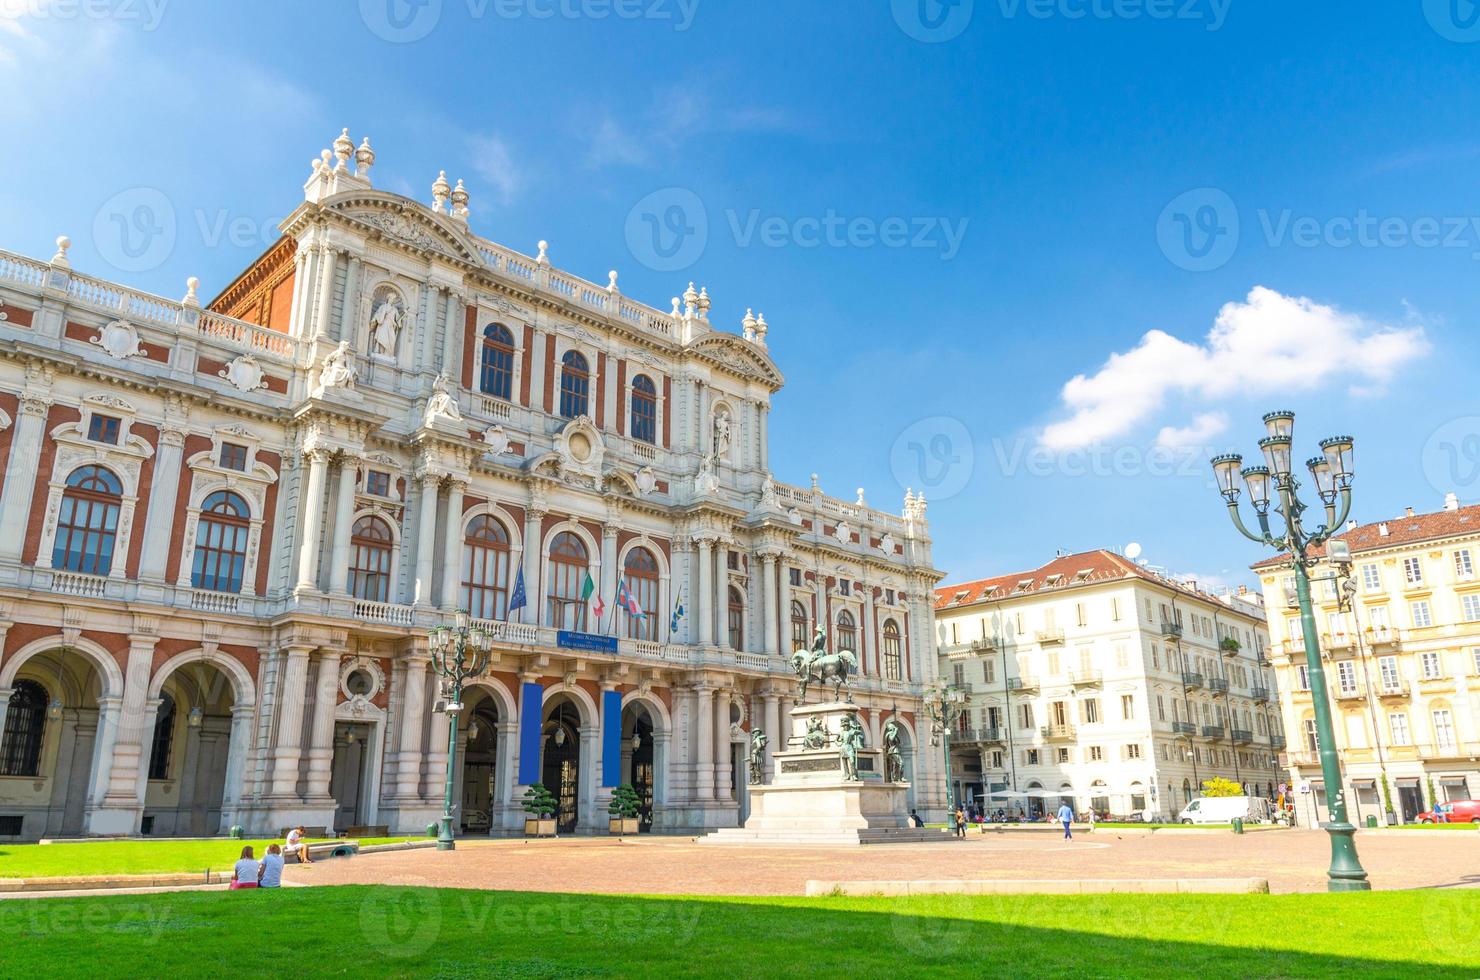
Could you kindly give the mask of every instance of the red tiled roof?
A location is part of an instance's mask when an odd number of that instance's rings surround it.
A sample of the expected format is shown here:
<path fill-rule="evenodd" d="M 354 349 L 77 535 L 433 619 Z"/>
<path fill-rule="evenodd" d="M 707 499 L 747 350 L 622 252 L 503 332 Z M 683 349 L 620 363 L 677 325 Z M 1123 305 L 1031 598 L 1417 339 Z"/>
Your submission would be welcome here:
<path fill-rule="evenodd" d="M 1380 522 L 1365 524 L 1339 534 L 1336 538 L 1347 542 L 1353 554 L 1385 549 L 1397 546 L 1461 536 L 1480 534 L 1480 505 L 1471 505 L 1456 509 L 1399 517 Z M 1256 570 L 1281 565 L 1289 559 L 1282 554 L 1253 564 L 1251 568 Z M 1325 548 L 1312 549 L 1318 557 L 1324 557 Z M 1381 532 L 1384 525 L 1387 530 L 1386 536 Z"/>

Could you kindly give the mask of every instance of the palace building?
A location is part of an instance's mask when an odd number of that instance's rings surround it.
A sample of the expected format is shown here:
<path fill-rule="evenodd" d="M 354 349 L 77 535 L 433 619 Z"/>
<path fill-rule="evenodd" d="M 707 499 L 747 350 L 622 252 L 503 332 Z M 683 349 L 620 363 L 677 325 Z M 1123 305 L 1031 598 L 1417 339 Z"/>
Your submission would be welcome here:
<path fill-rule="evenodd" d="M 773 480 L 767 463 L 771 397 L 783 386 L 764 318 L 746 313 L 737 334 L 713 326 L 708 293 L 690 286 L 664 311 L 623 296 L 614 271 L 600 286 L 552 267 L 545 243 L 527 257 L 472 232 L 467 189 L 438 176 L 428 205 L 372 186 L 373 150 L 342 135 L 320 155 L 278 240 L 211 301 L 157 297 L 72 269 L 65 237 L 48 263 L 0 251 L 0 839 L 110 835 L 274 834 L 289 825 L 419 832 L 441 814 L 449 747 L 442 681 L 433 668 L 426 632 L 463 610 L 494 638 L 490 665 L 463 693 L 454 793 L 462 831 L 504 833 L 522 827 L 521 794 L 538 781 L 558 795 L 561 832 L 604 830 L 612 787 L 632 783 L 643 799 L 643 830 L 694 831 L 740 824 L 747 812 L 745 749 L 752 728 L 783 748 L 797 688 L 789 657 L 821 623 L 860 663 L 852 688 L 873 747 L 890 717 L 902 723 L 911 805 L 938 816 L 944 803 L 943 760 L 920 720 L 921 691 L 935 676 L 933 570 L 924 499 L 907 493 L 901 515 L 833 497 Z"/>
<path fill-rule="evenodd" d="M 1059 556 L 1037 569 L 936 589 L 941 674 L 970 697 L 951 734 L 951 777 L 957 801 L 1036 817 L 1066 802 L 1079 814 L 1092 807 L 1102 816 L 1171 820 L 1201 791 L 1201 783 L 1217 776 L 1238 783 L 1251 795 L 1274 797 L 1277 791 L 1276 754 L 1285 744 L 1267 659 L 1268 636 L 1258 595 L 1210 594 L 1192 583 L 1173 580 L 1108 550 Z"/>

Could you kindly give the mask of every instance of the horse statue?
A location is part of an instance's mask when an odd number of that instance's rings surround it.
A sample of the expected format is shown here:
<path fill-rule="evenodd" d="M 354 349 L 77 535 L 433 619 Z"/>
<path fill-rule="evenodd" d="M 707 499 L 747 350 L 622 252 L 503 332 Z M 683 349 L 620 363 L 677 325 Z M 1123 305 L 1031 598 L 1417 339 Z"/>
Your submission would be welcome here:
<path fill-rule="evenodd" d="M 853 652 L 845 650 L 832 654 L 826 653 L 826 631 L 819 626 L 815 634 L 811 650 L 797 649 L 791 660 L 793 670 L 800 680 L 800 698 L 805 699 L 808 685 L 813 681 L 823 684 L 831 682 L 834 687 L 834 699 L 840 698 L 842 690 L 849 686 L 849 675 L 858 669 L 858 662 Z"/>

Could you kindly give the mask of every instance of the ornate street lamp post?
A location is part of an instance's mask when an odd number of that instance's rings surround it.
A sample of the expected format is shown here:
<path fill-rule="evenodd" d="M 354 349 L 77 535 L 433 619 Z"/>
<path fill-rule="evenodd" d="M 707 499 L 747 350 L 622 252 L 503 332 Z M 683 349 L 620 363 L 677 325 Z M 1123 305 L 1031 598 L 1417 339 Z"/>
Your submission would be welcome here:
<path fill-rule="evenodd" d="M 950 731 L 968 707 L 970 700 L 969 692 L 948 684 L 940 678 L 935 686 L 931 687 L 925 697 L 924 704 L 928 716 L 932 721 L 931 739 L 932 745 L 943 744 L 945 757 L 946 802 L 948 811 L 953 811 L 955 806 L 950 757 Z"/>
<path fill-rule="evenodd" d="M 455 850 L 455 838 L 453 826 L 453 799 L 457 761 L 458 725 L 464 683 L 468 678 L 480 675 L 487 668 L 492 641 L 491 634 L 470 625 L 469 613 L 459 610 L 452 626 L 442 625 L 429 630 L 429 643 L 432 668 L 443 678 L 444 708 L 449 724 L 447 766 L 443 813 L 439 821 L 437 850 Z"/>
<path fill-rule="evenodd" d="M 1366 890 L 1371 887 L 1357 856 L 1354 840 L 1355 828 L 1348 820 L 1329 700 L 1311 601 L 1309 570 L 1318 560 L 1314 552 L 1341 529 L 1351 510 L 1353 439 L 1342 435 L 1321 441 L 1322 454 L 1306 462 L 1325 510 L 1325 523 L 1307 533 L 1301 520 L 1306 507 L 1299 498 L 1300 481 L 1291 470 L 1294 413 L 1280 410 L 1263 416 L 1268 435 L 1259 441 L 1266 465 L 1241 467 L 1242 457 L 1236 454 L 1221 455 L 1211 460 L 1220 493 L 1225 498 L 1232 521 L 1243 535 L 1288 555 L 1295 574 L 1309 684 L 1315 716 L 1318 751 L 1329 802 L 1330 821 L 1324 825 L 1330 837 L 1332 857 L 1328 873 L 1328 891 Z M 1247 490 L 1258 522 L 1259 533 L 1249 531 L 1239 512 L 1240 475 Z M 1278 534 L 1272 531 L 1269 515 L 1272 501 L 1285 526 Z"/>

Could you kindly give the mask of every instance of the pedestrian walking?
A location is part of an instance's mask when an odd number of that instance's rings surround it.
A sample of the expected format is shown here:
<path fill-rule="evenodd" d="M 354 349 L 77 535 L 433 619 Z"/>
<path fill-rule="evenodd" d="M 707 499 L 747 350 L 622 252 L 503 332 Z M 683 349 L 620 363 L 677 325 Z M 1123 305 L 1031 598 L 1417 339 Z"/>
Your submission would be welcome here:
<path fill-rule="evenodd" d="M 1062 823 L 1064 831 L 1064 840 L 1072 839 L 1071 825 L 1073 818 L 1073 811 L 1068 803 L 1063 803 L 1059 809 L 1057 815 L 1058 820 Z"/>
<path fill-rule="evenodd" d="M 956 835 L 961 838 L 965 838 L 966 818 L 964 809 L 958 804 L 954 816 L 956 828 Z"/>

